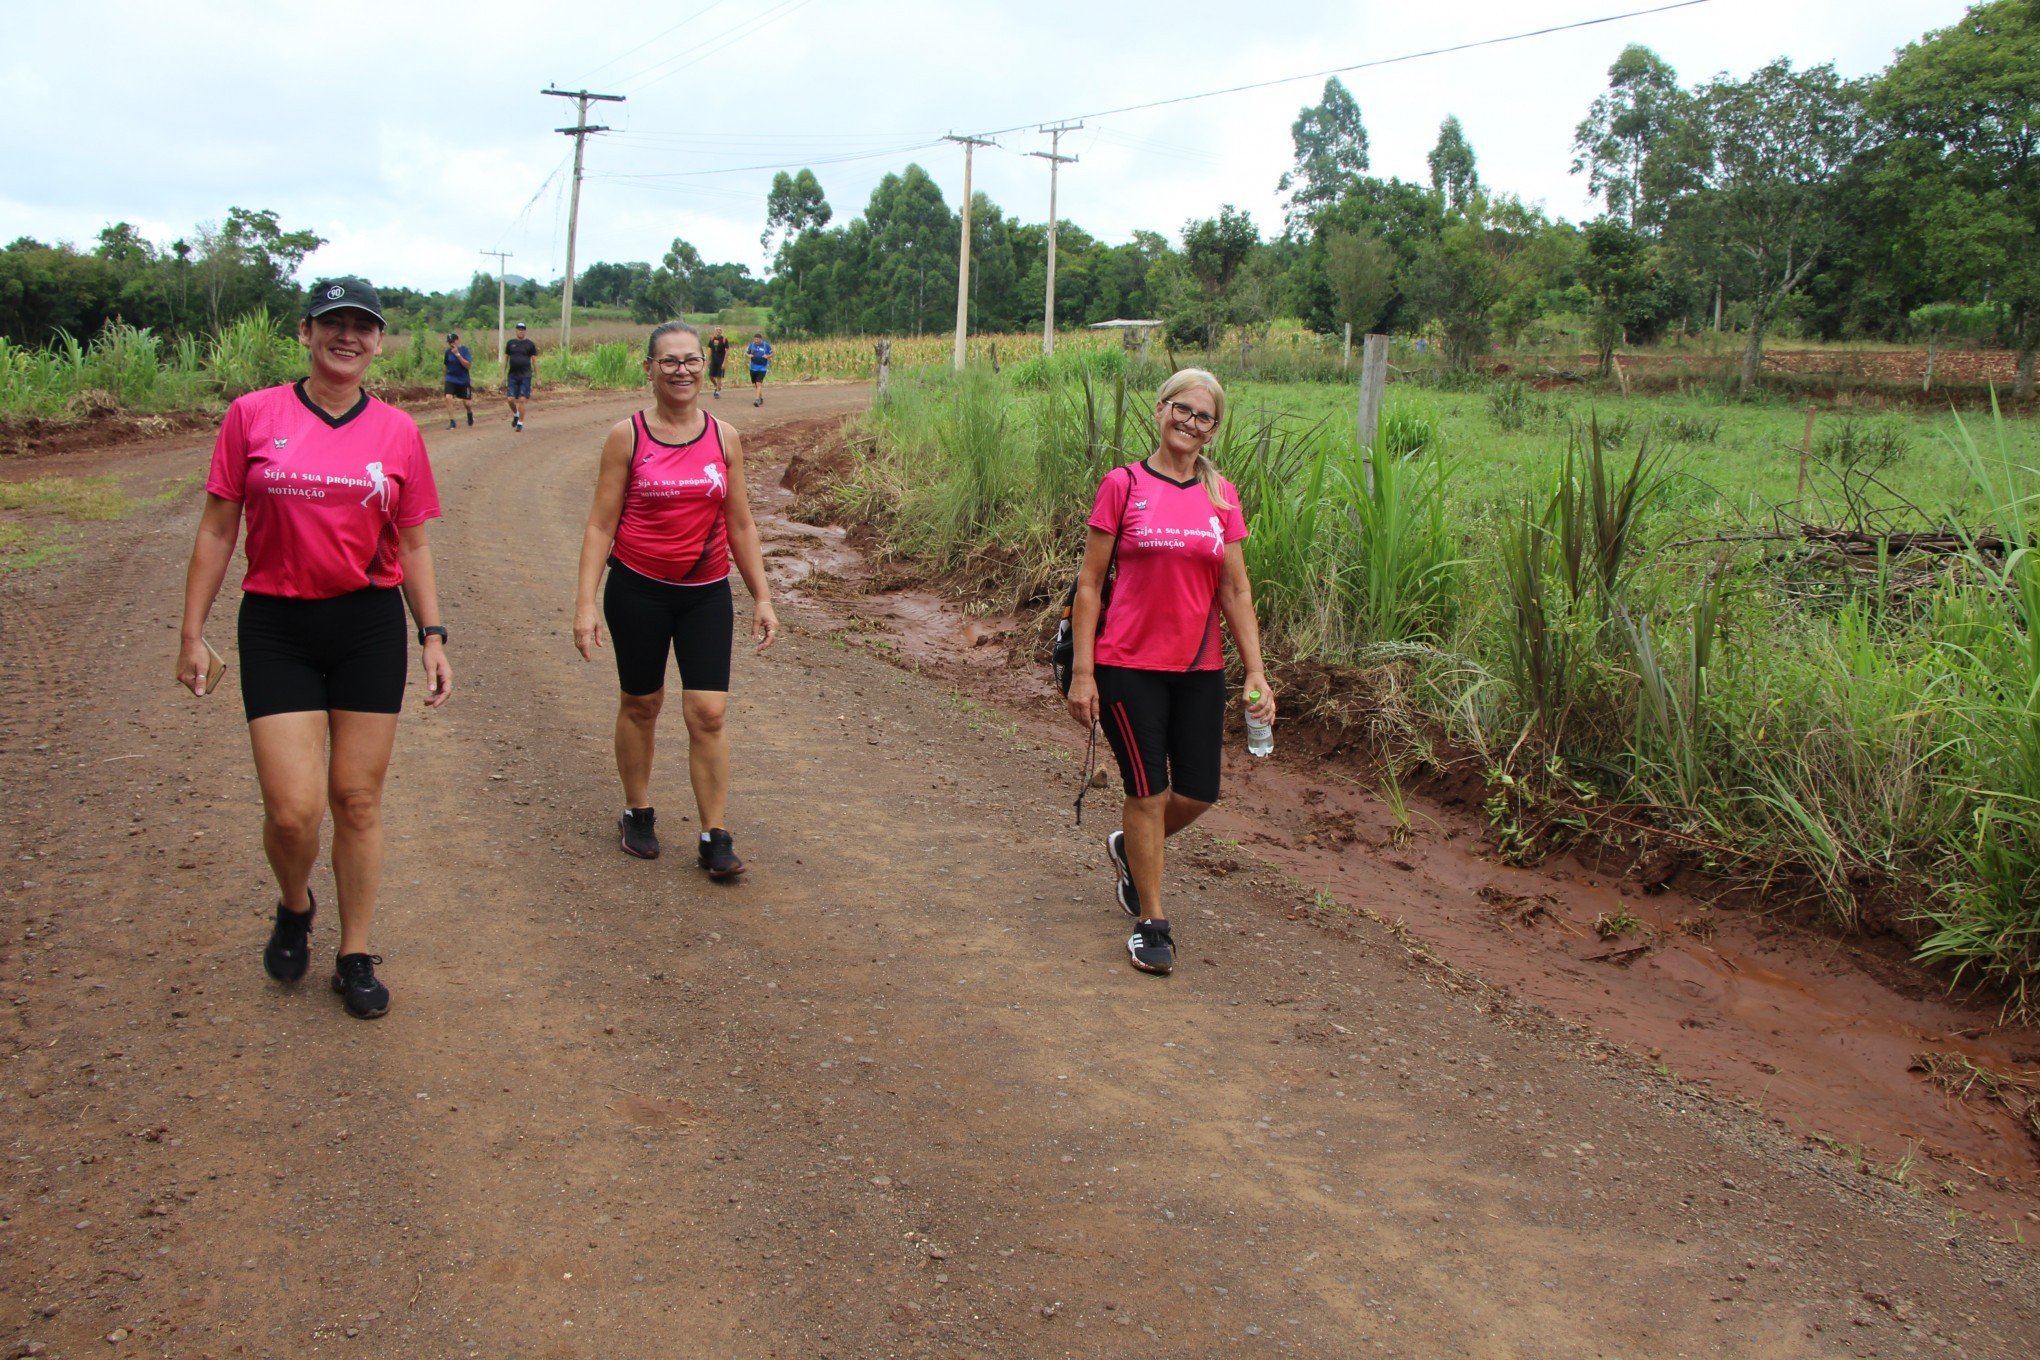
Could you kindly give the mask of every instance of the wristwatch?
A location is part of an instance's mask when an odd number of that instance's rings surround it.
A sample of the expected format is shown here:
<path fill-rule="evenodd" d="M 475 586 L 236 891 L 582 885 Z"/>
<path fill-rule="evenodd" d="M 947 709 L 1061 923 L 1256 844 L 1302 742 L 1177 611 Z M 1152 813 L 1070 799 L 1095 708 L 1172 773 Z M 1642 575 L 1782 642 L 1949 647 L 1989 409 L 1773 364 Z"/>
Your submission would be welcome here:
<path fill-rule="evenodd" d="M 418 642 L 422 647 L 429 636 L 437 636 L 443 644 L 447 643 L 449 637 L 447 627 L 440 625 L 420 626 L 417 631 Z"/>

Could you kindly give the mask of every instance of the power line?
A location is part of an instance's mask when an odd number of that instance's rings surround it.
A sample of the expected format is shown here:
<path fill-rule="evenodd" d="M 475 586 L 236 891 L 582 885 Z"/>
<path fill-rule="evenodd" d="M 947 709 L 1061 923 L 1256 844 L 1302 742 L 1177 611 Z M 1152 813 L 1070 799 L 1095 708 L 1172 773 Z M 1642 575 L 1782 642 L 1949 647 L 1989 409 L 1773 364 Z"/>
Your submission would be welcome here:
<path fill-rule="evenodd" d="M 684 27 L 690 25 L 721 5 L 726 0 L 711 0 L 708 4 L 688 17 L 590 71 L 584 76 L 585 80 L 639 52 Z"/>
<path fill-rule="evenodd" d="M 1083 121 L 1256 90 L 1494 46 L 1707 4 L 1711 0 L 1677 0 L 1653 7 L 1441 47 L 1316 71 L 1071 116 L 1063 121 Z M 1037 119 L 1025 123 L 980 134 L 991 137 L 1029 130 L 1039 125 Z"/>
<path fill-rule="evenodd" d="M 663 80 L 724 50 L 740 39 L 751 35 L 779 19 L 809 4 L 813 0 L 782 0 L 775 8 L 742 21 L 707 41 L 707 45 L 676 66 L 671 65 L 684 53 L 648 68 L 632 77 L 625 93 L 638 93 L 654 82 L 653 72 L 660 72 L 656 79 Z M 660 70 L 670 66 L 670 70 Z"/>

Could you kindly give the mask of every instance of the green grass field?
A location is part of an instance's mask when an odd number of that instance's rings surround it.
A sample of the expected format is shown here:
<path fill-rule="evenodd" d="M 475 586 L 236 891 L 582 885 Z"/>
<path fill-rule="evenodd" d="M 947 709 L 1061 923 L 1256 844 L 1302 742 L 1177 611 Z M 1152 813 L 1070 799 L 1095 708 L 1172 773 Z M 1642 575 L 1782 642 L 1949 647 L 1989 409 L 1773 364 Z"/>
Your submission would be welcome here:
<path fill-rule="evenodd" d="M 1392 383 L 1370 485 L 1355 438 L 1355 391 L 1343 384 L 1234 384 L 1214 455 L 1239 488 L 1253 534 L 1245 550 L 1285 712 L 1346 726 L 1393 772 L 1450 760 L 1476 761 L 1491 785 L 1490 815 L 1505 853 L 1532 859 L 1610 816 L 1674 833 L 1698 863 L 1727 878 L 1798 894 L 1853 922 L 1869 899 L 1903 902 L 1928 955 L 1961 977 L 2005 984 L 2019 1007 L 2040 972 L 2040 578 L 2024 547 L 2039 541 L 2040 433 L 2032 421 L 1905 411 L 1825 411 L 1817 417 L 1804 495 L 1799 488 L 1804 409 L 1782 402 L 1722 407 L 1698 398 L 1538 392 L 1511 381 L 1450 389 Z M 1046 607 L 1072 573 L 1098 477 L 1152 447 L 1151 395 L 1162 374 L 1109 354 L 1018 365 L 1004 374 L 924 372 L 903 380 L 867 421 L 871 440 L 839 503 L 952 586 L 1007 607 Z M 1877 549 L 1885 534 L 1953 531 L 1933 554 Z M 1859 555 L 1801 537 L 1805 528 L 1863 534 Z"/>

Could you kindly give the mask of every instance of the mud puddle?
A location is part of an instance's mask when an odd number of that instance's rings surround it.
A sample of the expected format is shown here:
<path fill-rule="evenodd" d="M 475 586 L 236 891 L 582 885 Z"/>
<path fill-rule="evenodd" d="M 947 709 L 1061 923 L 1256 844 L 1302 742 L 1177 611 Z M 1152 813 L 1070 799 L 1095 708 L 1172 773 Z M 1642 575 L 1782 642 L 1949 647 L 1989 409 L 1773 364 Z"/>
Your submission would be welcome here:
<path fill-rule="evenodd" d="M 1283 753 L 1254 763 L 1231 744 L 1227 752 L 1226 799 L 1199 824 L 1214 842 L 1205 862 L 1223 872 L 1236 845 L 1297 881 L 1300 918 L 1331 922 L 1358 909 L 1407 926 L 1427 950 L 1511 997 L 1583 1025 L 1670 1075 L 1758 1112 L 1874 1174 L 1986 1219 L 2006 1238 L 2040 1240 L 2040 1030 L 2000 1024 L 1996 1011 L 1933 995 L 1934 984 L 1872 944 L 1827 936 L 1754 912 L 1716 908 L 1691 892 L 1655 891 L 1579 857 L 1557 857 L 1536 868 L 1511 867 L 1492 856 L 1479 810 L 1408 798 L 1408 824 L 1400 824 L 1355 763 Z M 1084 739 L 1063 713 L 1045 666 L 1036 664 L 1033 620 L 972 613 L 930 590 L 890 588 L 840 528 L 795 520 L 796 496 L 825 477 L 834 422 L 820 422 L 793 446 L 793 470 L 775 466 L 755 480 L 774 582 L 824 605 L 849 638 L 941 675 L 975 698 L 998 705 L 1029 735 L 1083 756 Z M 1112 792 L 1092 799 L 1102 831 L 1111 821 Z"/>

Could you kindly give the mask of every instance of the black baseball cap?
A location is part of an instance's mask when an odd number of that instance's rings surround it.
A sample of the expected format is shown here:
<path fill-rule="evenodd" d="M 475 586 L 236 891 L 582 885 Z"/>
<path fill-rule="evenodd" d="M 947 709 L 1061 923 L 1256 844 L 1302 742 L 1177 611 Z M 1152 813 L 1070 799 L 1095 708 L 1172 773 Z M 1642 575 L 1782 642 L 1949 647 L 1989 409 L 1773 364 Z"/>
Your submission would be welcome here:
<path fill-rule="evenodd" d="M 379 295 L 370 283 L 355 276 L 318 281 L 310 288 L 305 315 L 308 320 L 333 311 L 349 308 L 366 312 L 381 325 L 384 321 Z"/>
<path fill-rule="evenodd" d="M 446 334 L 446 340 L 450 342 L 459 339 L 458 332 L 451 331 Z"/>
<path fill-rule="evenodd" d="M 515 325 L 515 329 L 522 330 L 527 328 L 526 322 L 519 320 Z"/>

